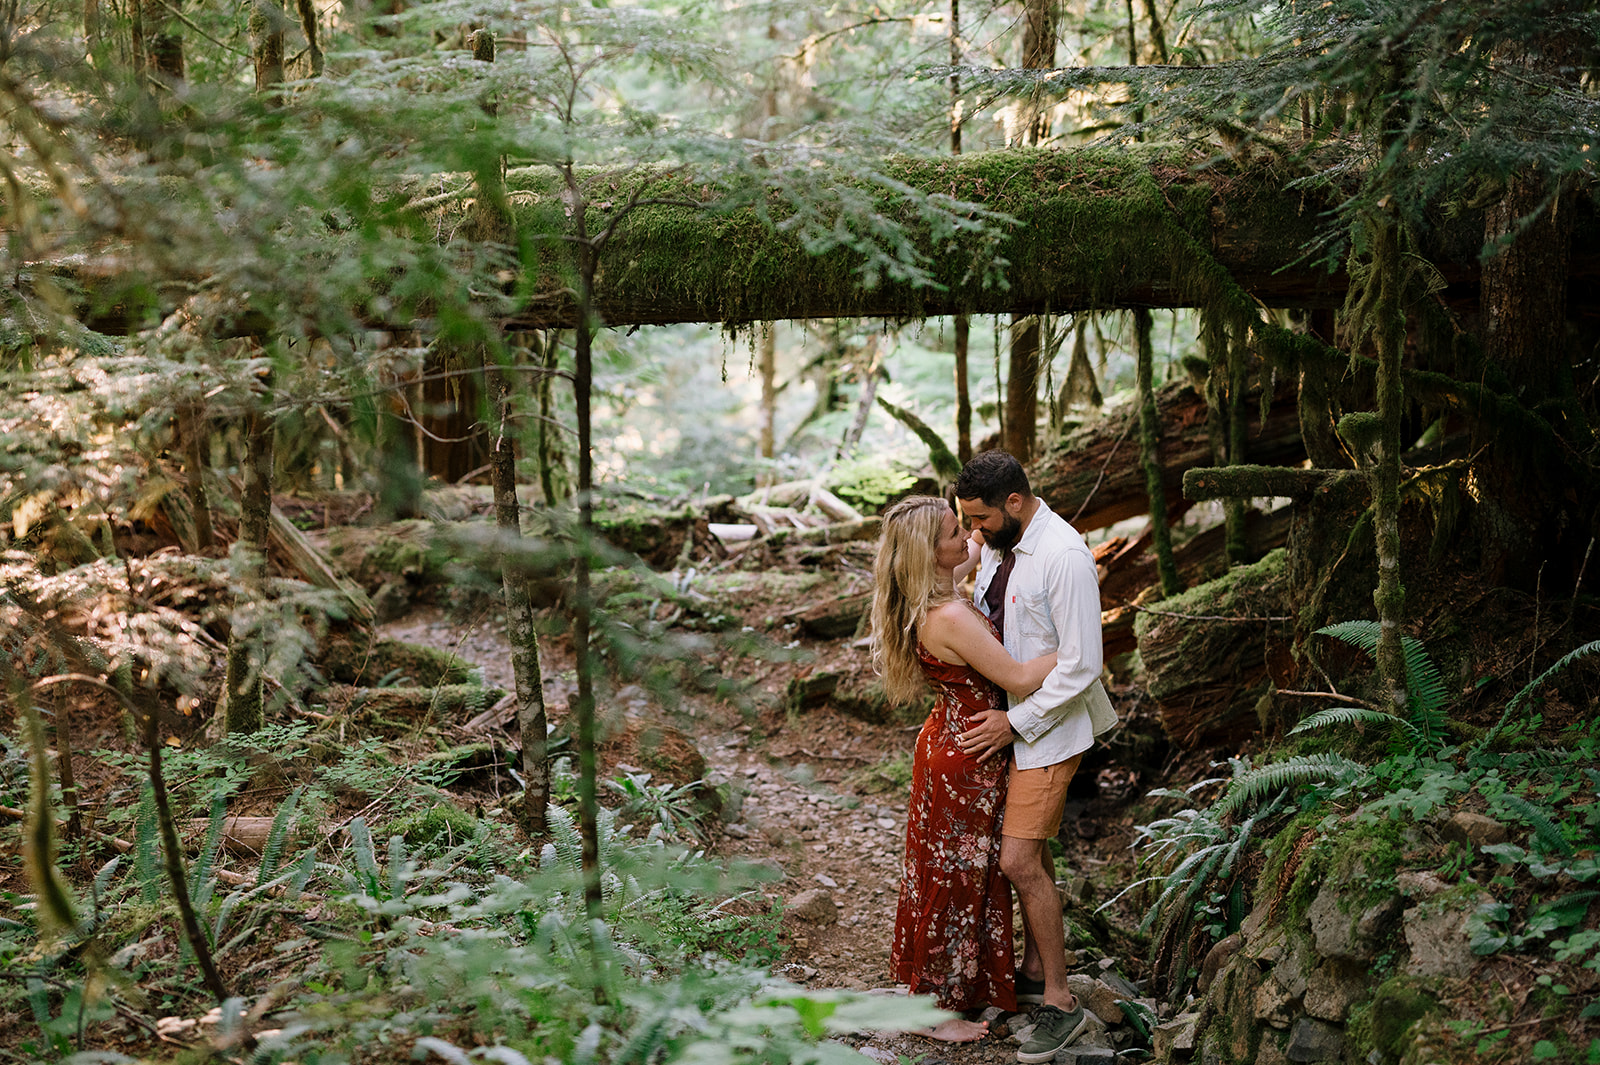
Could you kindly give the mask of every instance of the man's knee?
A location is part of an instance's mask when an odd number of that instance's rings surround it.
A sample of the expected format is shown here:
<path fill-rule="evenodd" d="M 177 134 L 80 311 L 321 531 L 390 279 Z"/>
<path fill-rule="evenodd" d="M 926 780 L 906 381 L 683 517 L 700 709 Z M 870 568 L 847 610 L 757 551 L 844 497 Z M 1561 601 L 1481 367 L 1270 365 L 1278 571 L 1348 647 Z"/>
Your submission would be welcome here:
<path fill-rule="evenodd" d="M 1039 846 L 1043 841 L 1004 838 L 1000 855 L 1000 870 L 1016 885 L 1045 879 L 1042 864 L 1043 847 Z"/>

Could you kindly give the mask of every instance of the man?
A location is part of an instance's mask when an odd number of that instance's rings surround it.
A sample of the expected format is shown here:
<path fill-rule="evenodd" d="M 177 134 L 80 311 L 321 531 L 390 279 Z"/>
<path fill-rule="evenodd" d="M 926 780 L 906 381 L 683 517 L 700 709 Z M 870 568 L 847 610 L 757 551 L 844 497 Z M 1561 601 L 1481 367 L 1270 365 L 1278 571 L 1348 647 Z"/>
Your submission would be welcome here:
<path fill-rule="evenodd" d="M 1020 898 L 1026 947 L 1017 980 L 1018 1001 L 1039 1003 L 1035 1030 L 1016 1056 L 1024 1065 L 1049 1061 L 1087 1027 L 1083 1007 L 1067 988 L 1063 918 L 1048 841 L 1059 833 L 1068 784 L 1095 735 L 1115 723 L 1115 715 L 1100 680 L 1103 659 L 1097 574 L 1093 557 L 1081 535 L 1033 494 L 1020 463 L 1005 451 L 993 450 L 976 455 L 962 470 L 954 488 L 961 511 L 984 538 L 974 598 L 1000 632 L 1006 650 L 1019 662 L 1055 651 L 1058 663 L 1034 695 L 1012 702 L 1008 711 L 990 711 L 958 740 L 965 751 L 986 759 L 1011 747 L 1009 789 L 1002 830 L 1000 864 Z"/>

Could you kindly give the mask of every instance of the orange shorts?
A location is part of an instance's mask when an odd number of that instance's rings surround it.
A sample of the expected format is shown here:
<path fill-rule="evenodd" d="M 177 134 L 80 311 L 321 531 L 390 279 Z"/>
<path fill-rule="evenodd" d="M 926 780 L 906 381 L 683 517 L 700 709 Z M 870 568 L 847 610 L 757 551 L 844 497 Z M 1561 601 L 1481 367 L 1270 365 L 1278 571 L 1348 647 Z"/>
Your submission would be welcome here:
<path fill-rule="evenodd" d="M 1060 829 L 1069 784 L 1082 758 L 1081 753 L 1063 762 L 1032 769 L 1018 769 L 1013 755 L 1009 770 L 1008 791 L 1001 834 L 1015 838 L 1045 840 L 1056 837 Z"/>

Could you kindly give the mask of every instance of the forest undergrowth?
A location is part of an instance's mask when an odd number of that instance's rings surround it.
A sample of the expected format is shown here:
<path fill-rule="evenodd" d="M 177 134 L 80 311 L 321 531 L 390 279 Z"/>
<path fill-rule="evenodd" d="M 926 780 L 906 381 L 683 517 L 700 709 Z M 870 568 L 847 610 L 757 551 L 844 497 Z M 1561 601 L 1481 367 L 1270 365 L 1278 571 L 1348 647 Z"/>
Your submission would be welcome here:
<path fill-rule="evenodd" d="M 859 641 L 803 639 L 786 616 L 852 581 L 859 551 L 834 551 L 806 580 L 751 564 L 714 567 L 679 590 L 686 612 L 643 571 L 608 573 L 622 615 L 702 628 L 709 617 L 742 641 L 701 641 L 701 667 L 655 687 L 614 672 L 601 701 L 603 922 L 585 920 L 573 761 L 561 702 L 572 690 L 572 653 L 555 611 L 546 615 L 545 682 L 554 725 L 551 837 L 531 842 L 516 829 L 517 759 L 506 730 L 463 725 L 494 708 L 510 684 L 509 655 L 492 602 L 461 587 L 378 631 L 435 651 L 367 678 L 368 687 L 310 684 L 278 698 L 273 723 L 255 736 L 208 740 L 205 688 L 176 698 L 159 720 L 163 789 L 182 848 L 179 874 L 199 927 L 186 935 L 139 720 L 113 691 L 89 680 L 17 686 L 0 775 L 13 845 L 0 882 L 14 910 L 0 927 L 0 994 L 8 1020 L 0 1053 L 21 1060 L 175 1060 L 201 1054 L 237 1061 L 674 1061 L 915 1059 L 928 1045 L 891 1032 L 926 1017 L 926 1008 L 894 993 L 886 971 L 915 722 L 886 715 L 869 721 L 804 699 L 806 677 L 864 677 L 869 667 Z M 1074 972 L 1121 974 L 1149 1005 L 1123 1053 L 1150 1049 L 1152 1029 L 1193 1014 L 1207 957 L 1253 920 L 1298 920 L 1322 881 L 1347 877 L 1354 859 L 1379 888 L 1424 876 L 1467 918 L 1476 973 L 1429 992 L 1427 1030 L 1458 1060 L 1594 1060 L 1599 1054 L 1600 929 L 1596 922 L 1600 733 L 1580 708 L 1597 647 L 1585 644 L 1498 702 L 1444 684 L 1424 641 L 1407 640 L 1416 697 L 1405 720 L 1349 703 L 1310 715 L 1280 743 L 1229 750 L 1173 749 L 1135 675 L 1117 678 L 1123 728 L 1087 762 L 1059 843 Z M 169 628 L 204 618 L 205 584 L 190 580 L 144 584 L 142 606 L 112 595 L 66 616 L 79 631 L 161 605 Z M 938 1053 L 954 1063 L 1011 1060 L 1018 1018 L 999 1018 L 994 1038 Z M 1445 822 L 1468 810 L 1505 827 L 1498 843 L 1454 842 Z M 1343 625 L 1323 638 L 1348 650 L 1357 679 L 1371 625 Z M 1398 940 L 1372 968 L 1382 987 L 1410 982 Z M 1382 1025 L 1358 1012 L 1351 1030 L 1385 1059 Z M 1487 974 L 1502 991 L 1486 1000 L 1475 990 Z M 222 995 L 200 976 L 209 953 Z M 440 693 L 478 691 L 446 709 Z"/>

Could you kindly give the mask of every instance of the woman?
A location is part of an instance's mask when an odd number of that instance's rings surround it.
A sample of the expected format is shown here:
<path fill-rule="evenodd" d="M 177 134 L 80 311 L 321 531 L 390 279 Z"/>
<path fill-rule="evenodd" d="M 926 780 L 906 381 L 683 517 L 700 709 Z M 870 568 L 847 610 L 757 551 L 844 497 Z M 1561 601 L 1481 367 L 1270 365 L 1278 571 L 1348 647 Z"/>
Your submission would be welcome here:
<path fill-rule="evenodd" d="M 969 542 L 947 502 L 931 497 L 909 497 L 885 513 L 876 565 L 872 618 L 874 659 L 891 702 L 904 705 L 931 687 L 937 699 L 916 743 L 909 803 L 905 861 L 891 957 L 892 974 L 914 993 L 933 994 L 941 1007 L 957 1012 L 991 1005 L 1016 1010 L 1010 889 L 997 864 L 1006 785 L 1005 759 L 978 762 L 958 749 L 956 739 L 976 712 L 1004 706 L 1002 687 L 1023 696 L 1032 692 L 1055 665 L 1053 654 L 1020 665 L 1005 651 L 985 617 L 955 591 L 955 572 L 970 569 Z M 922 1033 L 941 1040 L 967 1042 L 986 1035 L 986 1024 L 954 1019 Z"/>

